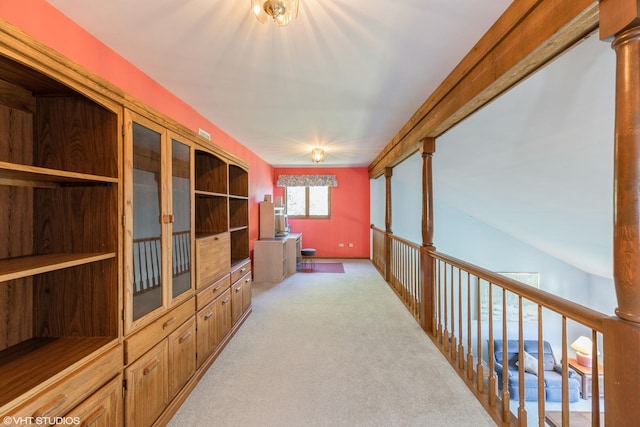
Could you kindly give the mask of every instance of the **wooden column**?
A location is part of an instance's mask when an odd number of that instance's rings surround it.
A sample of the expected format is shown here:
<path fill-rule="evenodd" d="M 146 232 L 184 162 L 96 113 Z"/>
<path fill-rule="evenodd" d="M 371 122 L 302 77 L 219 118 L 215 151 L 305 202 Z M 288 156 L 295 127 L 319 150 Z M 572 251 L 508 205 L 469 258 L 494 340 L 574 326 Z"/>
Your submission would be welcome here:
<path fill-rule="evenodd" d="M 433 225 L 433 191 L 432 168 L 432 158 L 435 151 L 435 138 L 427 138 L 422 140 L 420 150 L 422 158 L 422 231 L 421 262 L 423 269 L 422 273 L 423 287 L 423 292 L 422 305 L 420 315 L 420 322 L 423 329 L 430 334 L 435 334 L 434 290 L 435 286 L 434 281 L 433 260 L 427 252 L 436 250 L 433 241 L 434 228 Z"/>
<path fill-rule="evenodd" d="M 385 212 L 385 255 L 384 253 L 385 261 L 385 280 L 390 284 L 391 275 L 390 277 L 391 271 L 390 265 L 391 261 L 391 241 L 390 236 L 392 233 L 392 205 L 391 180 L 393 173 L 393 168 L 387 167 L 384 171 L 386 189 Z"/>
<path fill-rule="evenodd" d="M 638 385 L 640 381 L 640 365 L 637 360 L 640 355 L 640 132 L 640 14 L 638 0 L 601 0 L 600 5 L 600 38 L 611 40 L 616 56 L 616 79 L 614 147 L 614 252 L 613 256 L 614 278 L 618 306 L 615 311 L 617 316 L 604 323 L 604 358 L 605 424 L 613 426 L 636 426 L 640 417 L 640 396 Z"/>

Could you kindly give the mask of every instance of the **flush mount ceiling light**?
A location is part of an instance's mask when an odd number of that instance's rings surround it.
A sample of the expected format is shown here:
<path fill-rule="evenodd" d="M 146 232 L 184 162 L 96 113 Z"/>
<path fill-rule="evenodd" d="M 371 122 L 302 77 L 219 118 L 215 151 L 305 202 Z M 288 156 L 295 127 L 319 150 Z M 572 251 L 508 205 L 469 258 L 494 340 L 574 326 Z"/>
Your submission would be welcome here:
<path fill-rule="evenodd" d="M 324 150 L 321 148 L 317 147 L 312 149 L 311 154 L 311 158 L 313 162 L 318 163 L 324 161 Z"/>
<path fill-rule="evenodd" d="M 251 0 L 252 10 L 258 20 L 262 23 L 266 23 L 270 16 L 278 26 L 287 26 L 291 21 L 297 17 L 298 11 L 299 0 Z"/>

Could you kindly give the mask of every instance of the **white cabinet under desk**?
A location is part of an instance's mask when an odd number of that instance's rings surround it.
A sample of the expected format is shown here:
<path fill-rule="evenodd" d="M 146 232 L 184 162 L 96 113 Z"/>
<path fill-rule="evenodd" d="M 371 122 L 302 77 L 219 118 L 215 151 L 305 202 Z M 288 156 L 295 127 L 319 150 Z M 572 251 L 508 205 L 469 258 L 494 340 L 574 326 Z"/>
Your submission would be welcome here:
<path fill-rule="evenodd" d="M 254 241 L 254 281 L 259 282 L 281 282 L 287 275 L 296 273 L 296 267 L 299 260 L 302 237 L 302 233 L 289 233 L 289 235 L 270 239 L 263 239 Z"/>

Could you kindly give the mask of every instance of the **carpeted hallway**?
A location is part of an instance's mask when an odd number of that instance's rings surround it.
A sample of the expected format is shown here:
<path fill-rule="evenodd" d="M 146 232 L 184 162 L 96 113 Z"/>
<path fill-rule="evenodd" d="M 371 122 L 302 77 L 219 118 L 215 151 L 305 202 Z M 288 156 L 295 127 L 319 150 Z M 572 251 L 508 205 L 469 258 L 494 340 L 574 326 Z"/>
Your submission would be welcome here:
<path fill-rule="evenodd" d="M 255 283 L 253 291 L 253 312 L 193 391 L 168 425 L 177 427 L 192 426 L 244 427 L 249 426 L 466 426 L 496 426 L 368 260 L 343 260 L 345 273 L 298 273 L 277 284 Z"/>

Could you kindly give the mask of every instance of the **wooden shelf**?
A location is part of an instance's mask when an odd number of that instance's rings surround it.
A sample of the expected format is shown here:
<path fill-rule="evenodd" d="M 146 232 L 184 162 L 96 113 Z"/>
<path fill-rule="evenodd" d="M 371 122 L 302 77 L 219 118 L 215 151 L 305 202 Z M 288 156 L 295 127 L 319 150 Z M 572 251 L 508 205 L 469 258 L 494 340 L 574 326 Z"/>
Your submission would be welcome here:
<path fill-rule="evenodd" d="M 0 260 L 0 282 L 6 281 L 62 269 L 114 258 L 117 254 L 111 251 L 107 253 L 92 253 L 70 254 L 54 254 L 30 256 L 11 259 Z"/>
<path fill-rule="evenodd" d="M 111 342 L 116 338 L 102 337 L 72 337 L 70 338 L 34 338 L 23 342 L 0 352 L 0 401 L 0 407 L 47 381 Z"/>
<path fill-rule="evenodd" d="M 117 178 L 57 170 L 33 166 L 11 163 L 0 161 L 0 184 L 6 184 L 16 186 L 20 186 L 50 188 L 54 188 L 58 187 L 62 184 L 114 184 L 118 182 Z"/>
<path fill-rule="evenodd" d="M 227 198 L 227 194 L 224 194 L 206 191 L 200 190 L 195 190 L 195 192 L 194 192 L 197 196 L 214 197 L 222 197 Z"/>
<path fill-rule="evenodd" d="M 248 228 L 247 226 L 241 226 L 237 227 L 234 227 L 230 228 L 229 232 L 234 232 L 244 230 Z"/>

